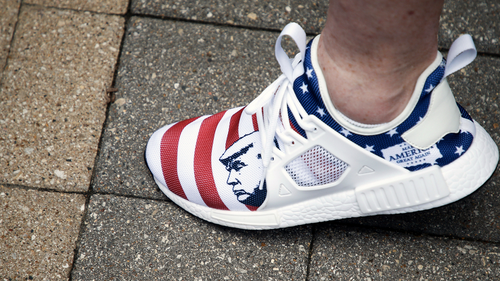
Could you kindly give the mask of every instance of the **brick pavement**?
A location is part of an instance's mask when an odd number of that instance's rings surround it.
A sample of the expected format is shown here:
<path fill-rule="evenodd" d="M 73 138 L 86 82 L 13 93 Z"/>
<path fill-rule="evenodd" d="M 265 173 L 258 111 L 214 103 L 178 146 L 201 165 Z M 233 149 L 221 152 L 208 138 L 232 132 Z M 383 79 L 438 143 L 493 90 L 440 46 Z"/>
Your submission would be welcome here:
<path fill-rule="evenodd" d="M 243 231 L 210 224 L 190 215 L 168 200 L 157 188 L 144 162 L 143 153 L 148 137 L 162 125 L 203 114 L 210 114 L 249 102 L 280 74 L 272 47 L 280 29 L 289 21 L 297 21 L 312 35 L 317 34 L 324 24 L 327 1 L 284 1 L 260 2 L 238 1 L 197 1 L 111 0 L 76 1 L 40 0 L 0 0 L 0 42 L 0 280 L 93 280 L 116 279 L 139 280 L 265 280 L 396 279 L 497 279 L 500 275 L 500 222 L 498 172 L 479 190 L 465 199 L 445 207 L 418 213 L 345 220 L 272 231 Z M 459 102 L 489 131 L 496 143 L 500 144 L 498 98 L 500 91 L 500 30 L 498 19 L 500 1 L 466 1 L 446 1 L 442 17 L 439 46 L 445 52 L 454 38 L 465 32 L 472 33 L 480 54 L 473 64 L 450 78 L 450 83 Z M 110 100 L 109 88 L 118 89 Z"/>

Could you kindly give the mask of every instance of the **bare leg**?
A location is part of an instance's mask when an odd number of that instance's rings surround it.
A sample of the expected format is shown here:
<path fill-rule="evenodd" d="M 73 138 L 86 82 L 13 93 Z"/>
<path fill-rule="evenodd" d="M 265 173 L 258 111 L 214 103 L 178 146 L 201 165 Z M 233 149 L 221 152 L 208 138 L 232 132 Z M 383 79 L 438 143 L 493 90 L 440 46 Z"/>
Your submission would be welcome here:
<path fill-rule="evenodd" d="M 335 107 L 346 116 L 358 122 L 369 124 L 389 122 L 401 113 L 409 101 L 417 79 L 423 71 L 432 63 L 436 56 L 439 19 L 444 0 L 416 0 L 402 1 L 380 0 L 330 0 L 326 24 L 319 41 L 318 52 L 318 59 L 326 80 L 329 94 Z"/>

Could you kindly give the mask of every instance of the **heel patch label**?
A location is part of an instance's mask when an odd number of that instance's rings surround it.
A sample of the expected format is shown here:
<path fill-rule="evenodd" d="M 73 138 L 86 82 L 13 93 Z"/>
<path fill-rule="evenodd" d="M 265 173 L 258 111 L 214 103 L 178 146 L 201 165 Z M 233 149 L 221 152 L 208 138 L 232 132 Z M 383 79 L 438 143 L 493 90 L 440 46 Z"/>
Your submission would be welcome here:
<path fill-rule="evenodd" d="M 393 163 L 405 168 L 416 166 L 424 164 L 428 164 L 432 165 L 436 164 L 436 160 L 443 157 L 439 149 L 434 145 L 426 149 L 422 150 L 414 147 L 405 142 L 401 143 L 381 150 L 384 158 L 385 159 Z"/>

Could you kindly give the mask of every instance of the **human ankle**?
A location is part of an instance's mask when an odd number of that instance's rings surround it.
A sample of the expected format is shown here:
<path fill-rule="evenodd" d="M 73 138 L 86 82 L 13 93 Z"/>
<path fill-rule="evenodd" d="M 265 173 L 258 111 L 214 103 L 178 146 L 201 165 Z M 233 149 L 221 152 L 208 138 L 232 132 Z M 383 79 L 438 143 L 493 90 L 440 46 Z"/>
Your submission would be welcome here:
<path fill-rule="evenodd" d="M 396 1 L 385 0 L 376 2 L 361 0 L 356 1 L 342 0 L 330 0 L 326 24 L 321 35 L 318 50 L 318 58 L 332 102 L 339 111 L 355 121 L 369 124 L 388 122 L 395 118 L 404 109 L 412 94 L 416 81 L 422 72 L 432 63 L 436 53 L 439 17 L 442 9 L 443 1 L 427 0 Z"/>
<path fill-rule="evenodd" d="M 389 122 L 398 116 L 405 108 L 413 93 L 416 82 L 419 76 L 435 58 L 435 49 L 432 56 L 428 56 L 420 62 L 407 63 L 402 59 L 376 57 L 370 60 L 351 57 L 351 61 L 340 58 L 333 59 L 330 53 L 326 51 L 321 35 L 318 46 L 318 61 L 324 76 L 329 95 L 334 107 L 347 117 L 357 122 L 365 124 L 379 124 Z"/>

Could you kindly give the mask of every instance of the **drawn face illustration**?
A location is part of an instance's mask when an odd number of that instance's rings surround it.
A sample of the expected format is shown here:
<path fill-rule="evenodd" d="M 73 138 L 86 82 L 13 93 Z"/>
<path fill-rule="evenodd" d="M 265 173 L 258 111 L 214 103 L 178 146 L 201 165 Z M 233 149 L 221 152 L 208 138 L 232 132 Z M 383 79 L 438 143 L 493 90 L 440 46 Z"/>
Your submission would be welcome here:
<path fill-rule="evenodd" d="M 265 186 L 260 188 L 261 179 L 263 174 L 263 168 L 261 158 L 260 150 L 252 139 L 249 134 L 241 138 L 237 141 L 229 148 L 226 151 L 219 160 L 226 166 L 226 169 L 229 173 L 227 180 L 227 184 L 232 186 L 232 190 L 239 202 L 249 205 L 258 207 L 264 201 L 266 194 Z"/>
<path fill-rule="evenodd" d="M 241 202 L 247 199 L 255 193 L 256 189 L 258 189 L 260 185 L 260 178 L 262 174 L 262 165 L 257 165 L 255 159 L 260 158 L 259 152 L 251 148 L 245 153 L 234 159 L 230 163 L 227 167 L 229 174 L 227 181 L 228 184 L 233 186 L 233 192 L 237 197 L 237 199 Z M 252 163 L 252 165 L 248 164 Z"/>

